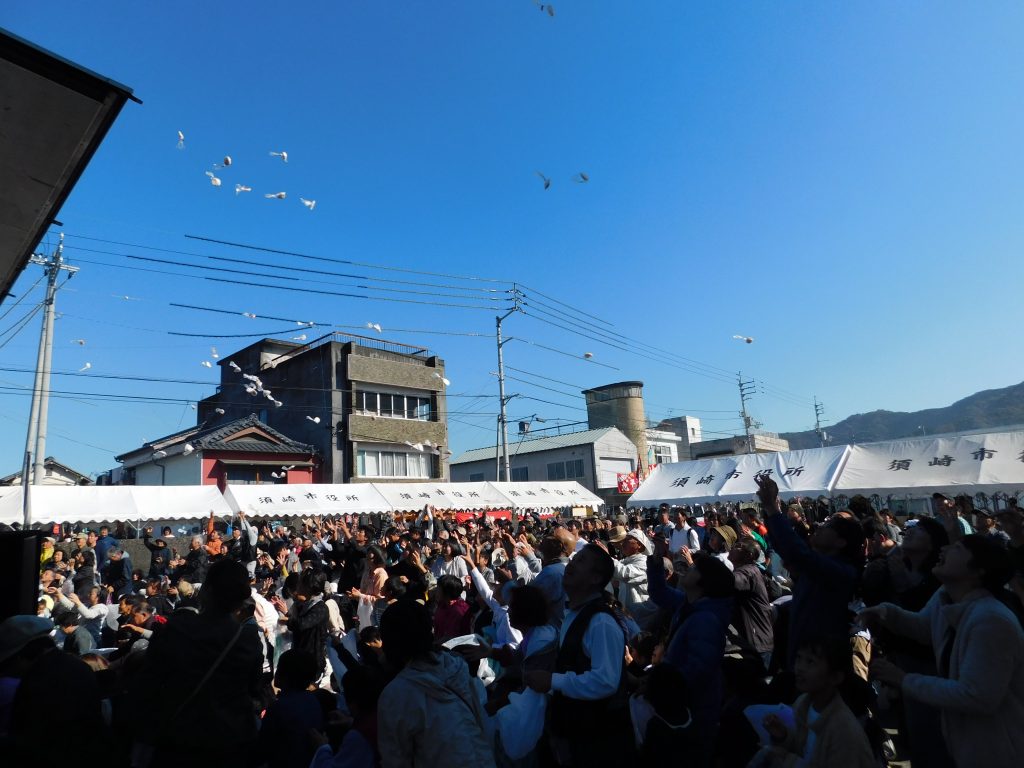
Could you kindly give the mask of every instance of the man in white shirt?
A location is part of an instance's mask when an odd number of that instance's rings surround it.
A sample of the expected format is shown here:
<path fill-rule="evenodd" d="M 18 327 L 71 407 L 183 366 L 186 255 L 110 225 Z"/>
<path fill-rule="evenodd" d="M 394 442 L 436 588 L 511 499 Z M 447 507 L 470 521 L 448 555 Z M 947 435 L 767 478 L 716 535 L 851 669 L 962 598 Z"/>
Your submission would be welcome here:
<path fill-rule="evenodd" d="M 83 621 L 81 625 L 92 635 L 97 647 L 102 646 L 101 637 L 103 626 L 111 607 L 99 600 L 103 589 L 97 586 L 90 589 L 87 594 L 87 599 L 84 604 L 77 594 L 72 592 L 69 597 L 60 592 L 56 594 L 64 608 L 71 610 L 76 610 Z"/>
<path fill-rule="evenodd" d="M 597 545 L 587 545 L 566 566 L 562 583 L 568 600 L 568 610 L 560 630 L 558 654 L 554 673 L 539 670 L 529 671 L 524 676 L 525 683 L 536 692 L 553 694 L 549 704 L 549 729 L 552 751 L 559 766 L 624 765 L 631 739 L 628 711 L 621 690 L 624 662 L 625 634 L 605 602 L 604 591 L 615 571 L 611 557 Z M 599 724 L 600 728 L 589 728 L 585 738 L 580 738 L 579 724 Z"/>
<path fill-rule="evenodd" d="M 670 542 L 670 551 L 675 558 L 678 558 L 682 548 L 687 547 L 691 554 L 695 553 L 700 550 L 700 541 L 698 533 L 694 528 L 690 526 L 684 512 L 681 508 L 676 508 L 676 524 L 671 533 Z"/>

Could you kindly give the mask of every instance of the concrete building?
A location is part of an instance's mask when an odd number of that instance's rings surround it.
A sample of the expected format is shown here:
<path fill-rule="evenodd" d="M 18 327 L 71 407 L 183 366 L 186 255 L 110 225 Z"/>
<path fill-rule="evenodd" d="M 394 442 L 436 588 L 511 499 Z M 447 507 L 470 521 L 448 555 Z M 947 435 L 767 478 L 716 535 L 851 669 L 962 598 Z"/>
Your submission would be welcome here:
<path fill-rule="evenodd" d="M 147 442 L 142 446 L 115 458 L 123 464 L 100 484 L 151 485 L 218 485 L 222 490 L 229 484 L 261 484 L 308 483 L 317 481 L 319 460 L 314 446 L 296 442 L 261 422 L 255 414 L 215 426 L 198 426 Z"/>
<path fill-rule="evenodd" d="M 672 463 L 682 460 L 680 456 L 682 443 L 682 438 L 673 431 L 650 428 L 645 431 L 648 447 L 648 454 L 647 461 L 650 466 Z"/>
<path fill-rule="evenodd" d="M 693 459 L 691 445 L 702 442 L 702 428 L 700 418 L 686 415 L 662 420 L 657 426 L 656 430 L 671 432 L 680 438 L 677 462 Z"/>
<path fill-rule="evenodd" d="M 80 485 L 91 485 L 93 481 L 90 477 L 56 461 L 53 457 L 46 457 L 44 464 L 45 473 L 41 485 L 61 485 L 65 486 Z M 21 485 L 22 471 L 19 471 L 0 479 L 0 486 L 8 486 Z"/>
<path fill-rule="evenodd" d="M 625 381 L 601 386 L 582 391 L 586 402 L 589 428 L 596 429 L 612 426 L 616 427 L 632 441 L 639 455 L 644 457 L 648 456 L 648 448 L 646 431 L 648 426 L 644 412 L 643 391 L 643 381 Z"/>
<path fill-rule="evenodd" d="M 290 438 L 314 446 L 321 461 L 319 482 L 340 483 L 447 479 L 448 460 L 444 361 L 423 348 L 352 334 L 332 333 L 306 344 L 265 339 L 221 359 L 221 382 L 216 394 L 198 403 L 198 422 L 213 426 L 255 412 L 260 421 Z M 258 376 L 258 384 L 245 376 Z"/>
<path fill-rule="evenodd" d="M 719 456 L 744 454 L 750 452 L 759 453 L 784 452 L 789 450 L 789 442 L 773 433 L 758 432 L 751 435 L 751 443 L 752 451 L 748 451 L 747 442 L 745 435 L 706 441 L 691 445 L 691 459 L 711 458 Z"/>
<path fill-rule="evenodd" d="M 547 436 L 533 434 L 509 445 L 511 481 L 551 481 L 574 480 L 610 503 L 620 503 L 617 491 L 617 474 L 635 471 L 637 456 L 636 447 L 628 437 L 614 426 Z M 453 482 L 473 482 L 496 479 L 498 453 L 494 446 L 467 451 L 451 462 L 451 478 Z"/>

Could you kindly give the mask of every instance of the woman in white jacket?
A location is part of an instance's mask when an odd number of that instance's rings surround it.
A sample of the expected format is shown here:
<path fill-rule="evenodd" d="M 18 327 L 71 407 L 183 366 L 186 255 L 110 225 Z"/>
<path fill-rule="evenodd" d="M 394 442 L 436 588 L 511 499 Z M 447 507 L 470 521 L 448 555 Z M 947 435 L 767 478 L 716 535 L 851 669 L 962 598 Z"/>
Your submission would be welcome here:
<path fill-rule="evenodd" d="M 987 768 L 1009 768 L 1019 766 L 1024 754 L 1024 634 L 1016 617 L 995 595 L 1000 594 L 1013 572 L 1008 552 L 999 543 L 980 535 L 969 535 L 952 545 L 945 547 L 933 573 L 943 585 L 920 612 L 910 612 L 888 602 L 861 612 L 861 621 L 876 621 L 891 631 L 933 647 L 939 675 L 908 674 L 885 659 L 878 659 L 871 665 L 872 677 L 900 688 L 904 696 L 940 709 L 944 737 L 954 762 L 961 768 L 983 765 Z"/>

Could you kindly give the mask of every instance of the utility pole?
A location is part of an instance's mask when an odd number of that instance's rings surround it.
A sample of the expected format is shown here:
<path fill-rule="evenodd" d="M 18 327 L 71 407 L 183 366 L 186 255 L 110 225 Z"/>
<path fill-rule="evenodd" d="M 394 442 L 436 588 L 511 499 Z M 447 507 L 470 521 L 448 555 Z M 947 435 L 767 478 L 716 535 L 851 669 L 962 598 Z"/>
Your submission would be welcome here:
<path fill-rule="evenodd" d="M 518 289 L 514 283 L 513 288 L 513 307 L 503 315 L 496 317 L 496 332 L 498 367 L 499 398 L 500 402 L 499 424 L 501 447 L 501 459 L 499 465 L 504 471 L 498 473 L 498 480 L 510 481 L 510 462 L 508 446 L 508 428 L 506 408 L 507 402 L 516 395 L 506 396 L 505 391 L 505 376 L 503 358 L 503 345 L 512 339 L 502 339 L 502 324 L 504 320 L 520 310 L 520 295 Z"/>
<path fill-rule="evenodd" d="M 819 403 L 815 395 L 814 399 L 815 421 L 815 431 L 819 438 L 820 447 L 825 447 L 825 436 L 821 426 L 821 417 L 824 413 L 824 408 L 823 403 Z"/>
<path fill-rule="evenodd" d="M 755 382 L 751 380 L 744 381 L 742 377 L 742 373 L 738 373 L 738 383 L 741 400 L 741 410 L 740 414 L 743 420 L 745 433 L 746 445 L 746 452 L 749 454 L 754 452 L 753 448 L 752 435 L 751 429 L 754 423 L 752 418 L 748 414 L 746 405 L 755 390 Z"/>
<path fill-rule="evenodd" d="M 45 476 L 45 456 L 48 421 L 48 407 L 55 312 L 55 297 L 57 289 L 57 280 L 61 271 L 67 271 L 70 279 L 79 269 L 63 263 L 63 232 L 56 250 L 49 260 L 37 254 L 30 257 L 30 263 L 42 266 L 46 269 L 47 284 L 31 407 L 26 444 L 22 483 L 23 489 L 23 507 L 24 527 L 28 527 L 31 522 L 31 511 L 29 501 L 29 480 L 27 470 L 31 460 L 32 466 L 32 486 L 41 484 Z"/>

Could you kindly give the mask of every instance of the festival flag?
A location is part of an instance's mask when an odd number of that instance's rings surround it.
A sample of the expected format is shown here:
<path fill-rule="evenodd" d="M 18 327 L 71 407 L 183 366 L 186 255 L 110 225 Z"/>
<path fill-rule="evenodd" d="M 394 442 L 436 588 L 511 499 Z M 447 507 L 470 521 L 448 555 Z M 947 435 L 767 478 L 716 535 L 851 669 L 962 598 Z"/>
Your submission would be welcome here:
<path fill-rule="evenodd" d="M 629 473 L 617 473 L 617 485 L 619 494 L 631 494 L 637 490 L 639 484 L 636 477 L 635 473 L 631 472 Z"/>

